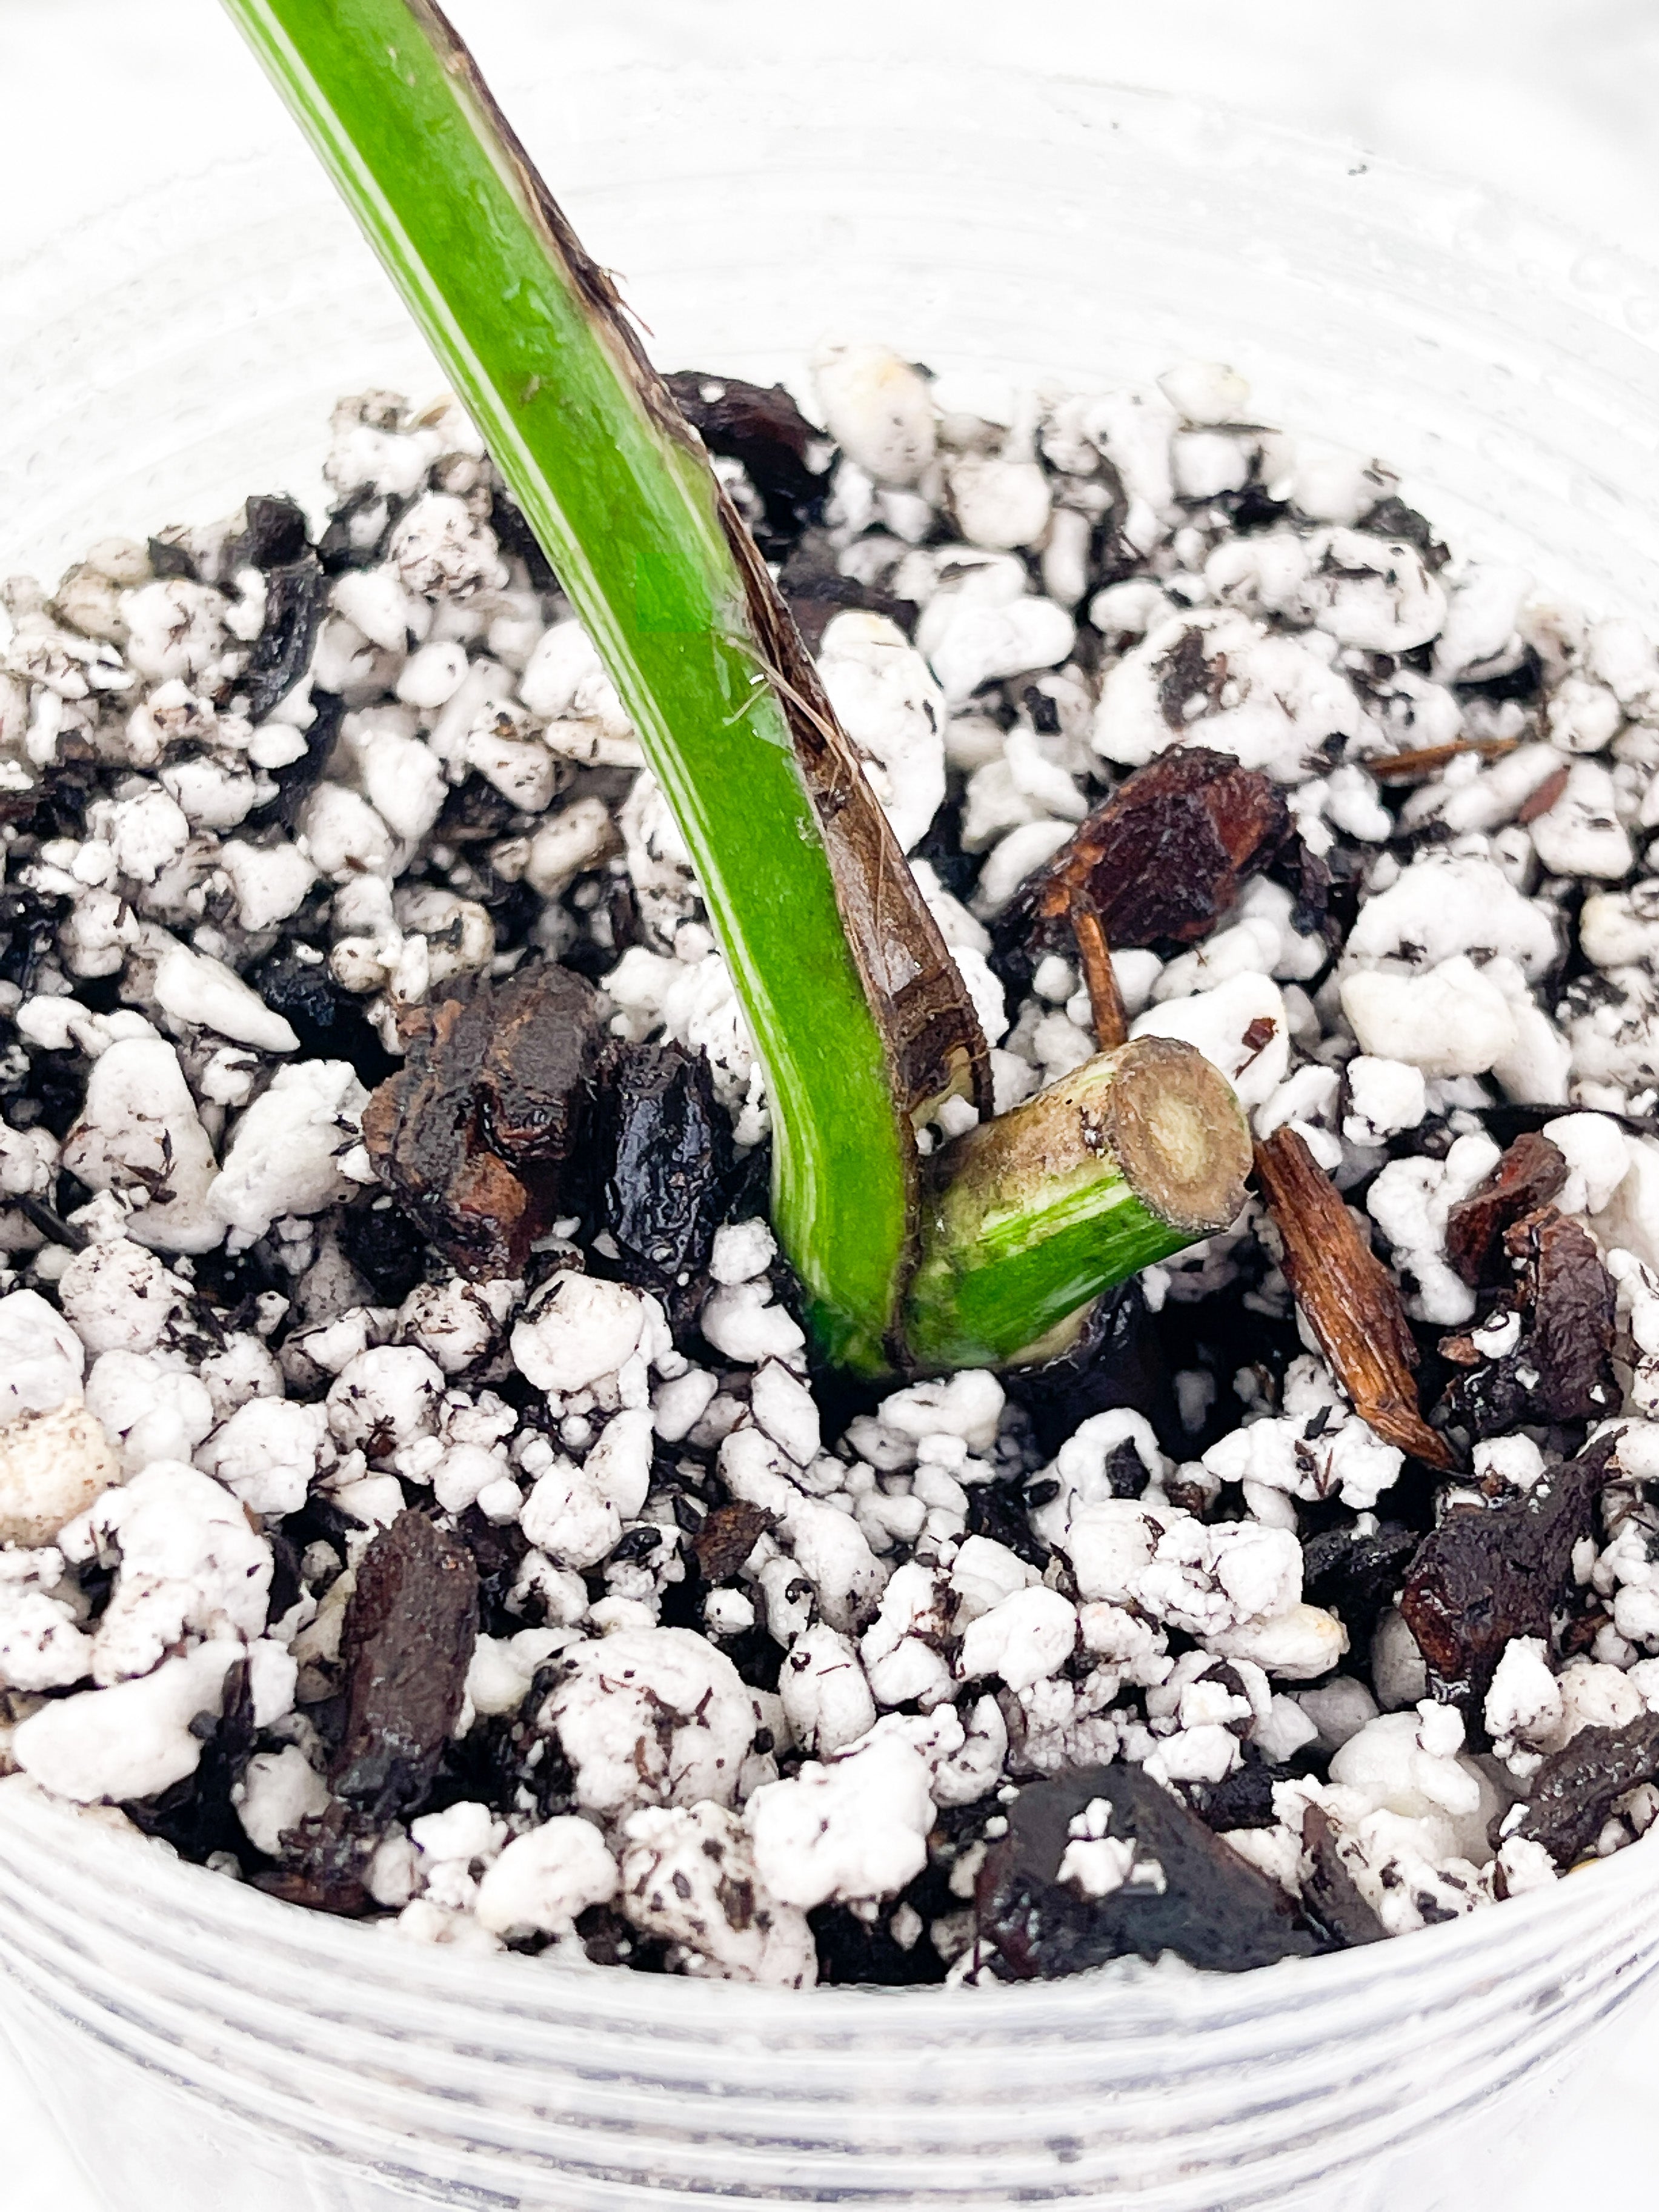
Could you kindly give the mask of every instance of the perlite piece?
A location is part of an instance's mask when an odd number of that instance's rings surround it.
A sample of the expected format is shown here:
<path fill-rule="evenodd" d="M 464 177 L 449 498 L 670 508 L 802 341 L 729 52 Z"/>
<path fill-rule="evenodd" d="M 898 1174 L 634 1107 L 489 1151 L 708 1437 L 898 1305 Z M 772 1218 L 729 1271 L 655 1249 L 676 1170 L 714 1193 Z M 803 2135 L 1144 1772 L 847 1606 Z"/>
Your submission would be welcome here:
<path fill-rule="evenodd" d="M 1092 1059 L 1015 1109 L 969 1132 L 937 1155 L 922 1210 L 920 1261 L 910 1286 L 906 1318 L 906 1346 L 920 1369 L 1001 1364 L 1060 1349 L 1053 1334 L 1103 1291 L 1194 1241 L 1227 1228 L 1242 1209 L 1251 1158 L 1249 1127 L 1231 1085 L 1195 1048 L 1180 1041 L 1150 1036 Z"/>

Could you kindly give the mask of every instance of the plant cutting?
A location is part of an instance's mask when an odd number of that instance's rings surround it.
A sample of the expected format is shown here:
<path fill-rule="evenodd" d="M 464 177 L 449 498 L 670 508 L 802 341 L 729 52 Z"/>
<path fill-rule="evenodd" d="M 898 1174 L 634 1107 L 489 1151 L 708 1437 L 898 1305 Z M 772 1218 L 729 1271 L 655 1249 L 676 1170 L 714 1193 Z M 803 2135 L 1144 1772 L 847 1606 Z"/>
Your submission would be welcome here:
<path fill-rule="evenodd" d="M 1181 1164 L 1152 1142 L 1132 1149 L 1134 1170 L 1070 1096 L 1050 1095 L 1024 1111 L 1019 1192 L 988 1185 L 1006 1146 L 973 1146 L 974 1194 L 952 1194 L 953 1156 L 934 1162 L 924 1200 L 915 1130 L 949 1099 L 968 1097 L 988 1121 L 993 1106 L 983 1042 L 972 1004 L 765 562 L 666 386 L 645 355 L 615 287 L 576 239 L 441 11 L 421 0 L 229 0 L 230 7 L 421 324 L 601 653 L 685 839 L 768 1079 L 774 1125 L 773 1220 L 810 1298 L 821 1351 L 864 1372 L 1017 1357 L 1132 1272 L 1230 1224 L 1241 1206 L 1248 1138 L 1231 1095 L 1179 1048 L 1136 1058 L 1137 1089 L 1167 1095 Z M 923 1209 L 929 1223 L 925 1319 L 905 1302 Z M 1068 1152 L 1063 1204 L 1030 1172 L 1044 1144 Z M 953 1285 L 969 1274 L 997 1322 L 956 1322 Z"/>
<path fill-rule="evenodd" d="M 830 349 L 817 365 L 823 438 L 784 392 L 690 370 L 660 386 L 441 29 L 334 82 L 362 16 L 292 9 L 259 19 L 449 354 L 459 403 L 361 392 L 334 412 L 325 519 L 266 491 L 225 518 L 95 544 L 54 588 L 8 583 L 4 738 L 7 1282 L 0 1316 L 15 1404 L 0 1425 L 0 1725 L 23 1778 L 297 1905 L 440 1943 L 778 1984 L 1045 1978 L 1173 1950 L 1207 1971 L 1290 1960 L 1474 1911 L 1635 1838 L 1659 1750 L 1642 1695 L 1642 1393 L 1619 1349 L 1641 1298 L 1643 1142 L 1639 1118 L 1641 985 L 1587 982 L 1562 957 L 1617 965 L 1643 915 L 1634 869 L 1647 641 L 1565 616 L 1444 551 L 1382 465 L 1267 429 L 1231 370 L 1177 363 L 1156 385 L 974 400 L 876 346 Z M 441 223 L 398 162 L 460 130 Z M 1589 658 L 1627 722 L 1611 769 L 1553 730 L 1607 733 Z M 795 1198 L 763 1194 L 766 1119 Z"/>

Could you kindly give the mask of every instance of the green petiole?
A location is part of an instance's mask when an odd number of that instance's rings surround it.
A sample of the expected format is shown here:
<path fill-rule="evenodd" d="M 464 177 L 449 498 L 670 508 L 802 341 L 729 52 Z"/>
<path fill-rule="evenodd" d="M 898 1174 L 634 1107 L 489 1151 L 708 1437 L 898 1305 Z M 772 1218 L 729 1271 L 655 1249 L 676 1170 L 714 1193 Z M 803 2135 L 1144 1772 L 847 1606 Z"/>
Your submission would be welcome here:
<path fill-rule="evenodd" d="M 690 851 L 766 1075 L 774 1117 L 774 1213 L 781 1239 L 813 1302 L 819 1340 L 832 1359 L 868 1370 L 886 1366 L 909 1251 L 916 1164 L 909 1110 L 936 1085 L 957 1088 L 981 1051 L 969 1005 L 918 894 L 888 915 L 910 932 L 937 988 L 953 996 L 951 1048 L 929 1068 L 906 1067 L 904 1027 L 884 1019 L 842 917 L 847 895 L 797 757 L 799 730 L 770 674 L 792 641 L 781 605 L 757 606 L 771 585 L 750 544 L 747 567 L 705 453 L 640 350 L 608 278 L 588 260 L 495 109 L 450 26 L 425 0 L 226 0 L 426 333 L 611 672 Z M 817 690 L 808 665 L 783 671 L 796 691 Z"/>
<path fill-rule="evenodd" d="M 1073 1140 L 1091 1114 L 1115 1130 L 1126 1097 L 1152 1098 L 1169 1056 L 1132 1047 L 948 1148 L 957 1179 L 922 1188 L 915 1122 L 943 1097 L 967 1093 L 989 1115 L 988 1060 L 971 1001 L 755 544 L 714 479 L 707 453 L 644 355 L 609 277 L 589 259 L 489 94 L 465 49 L 432 0 L 225 0 L 423 330 L 608 668 L 684 838 L 766 1078 L 773 1118 L 773 1221 L 809 1296 L 819 1350 L 832 1362 L 867 1372 L 1004 1359 L 1028 1348 L 1102 1289 L 1231 1218 L 1243 1198 L 1233 1161 L 1237 1103 L 1211 1119 L 1206 1206 L 1170 1212 L 1114 1147 Z"/>

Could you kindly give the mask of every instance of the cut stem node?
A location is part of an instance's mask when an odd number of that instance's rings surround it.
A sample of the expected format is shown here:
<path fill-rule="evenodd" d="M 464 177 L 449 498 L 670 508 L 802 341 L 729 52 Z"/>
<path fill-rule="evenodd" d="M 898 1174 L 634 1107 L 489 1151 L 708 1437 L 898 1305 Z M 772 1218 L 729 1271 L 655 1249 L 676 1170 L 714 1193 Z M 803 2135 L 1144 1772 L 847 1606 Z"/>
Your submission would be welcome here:
<path fill-rule="evenodd" d="M 923 1368 L 951 1368 L 1047 1356 L 1053 1331 L 1101 1292 L 1175 1251 L 1229 1226 L 1243 1206 L 1251 1155 L 1249 1128 L 1232 1085 L 1197 1049 L 1178 1040 L 1148 1036 L 1096 1057 L 1012 1111 L 968 1133 L 936 1155 L 922 1206 L 921 1255 L 907 1301 L 906 1340 L 914 1361 Z"/>
<path fill-rule="evenodd" d="M 1072 908 L 1071 920 L 1098 1047 L 1103 1052 L 1115 1050 L 1127 1041 L 1127 1019 L 1104 928 L 1097 915 L 1080 902 Z"/>

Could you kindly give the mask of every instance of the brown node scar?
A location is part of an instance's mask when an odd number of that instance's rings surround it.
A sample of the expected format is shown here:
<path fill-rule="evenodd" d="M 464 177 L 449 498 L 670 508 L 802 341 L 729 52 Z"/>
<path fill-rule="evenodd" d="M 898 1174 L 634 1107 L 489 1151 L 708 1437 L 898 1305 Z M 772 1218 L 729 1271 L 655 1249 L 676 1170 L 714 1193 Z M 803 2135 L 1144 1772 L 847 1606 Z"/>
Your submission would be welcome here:
<path fill-rule="evenodd" d="M 1382 1440 L 1437 1468 L 1449 1471 L 1456 1465 L 1445 1440 L 1422 1418 L 1413 1375 L 1419 1356 L 1395 1282 L 1364 1241 L 1341 1196 L 1294 1129 L 1285 1125 L 1255 1146 L 1255 1173 L 1284 1245 L 1283 1271 L 1334 1371 L 1359 1415 Z"/>

